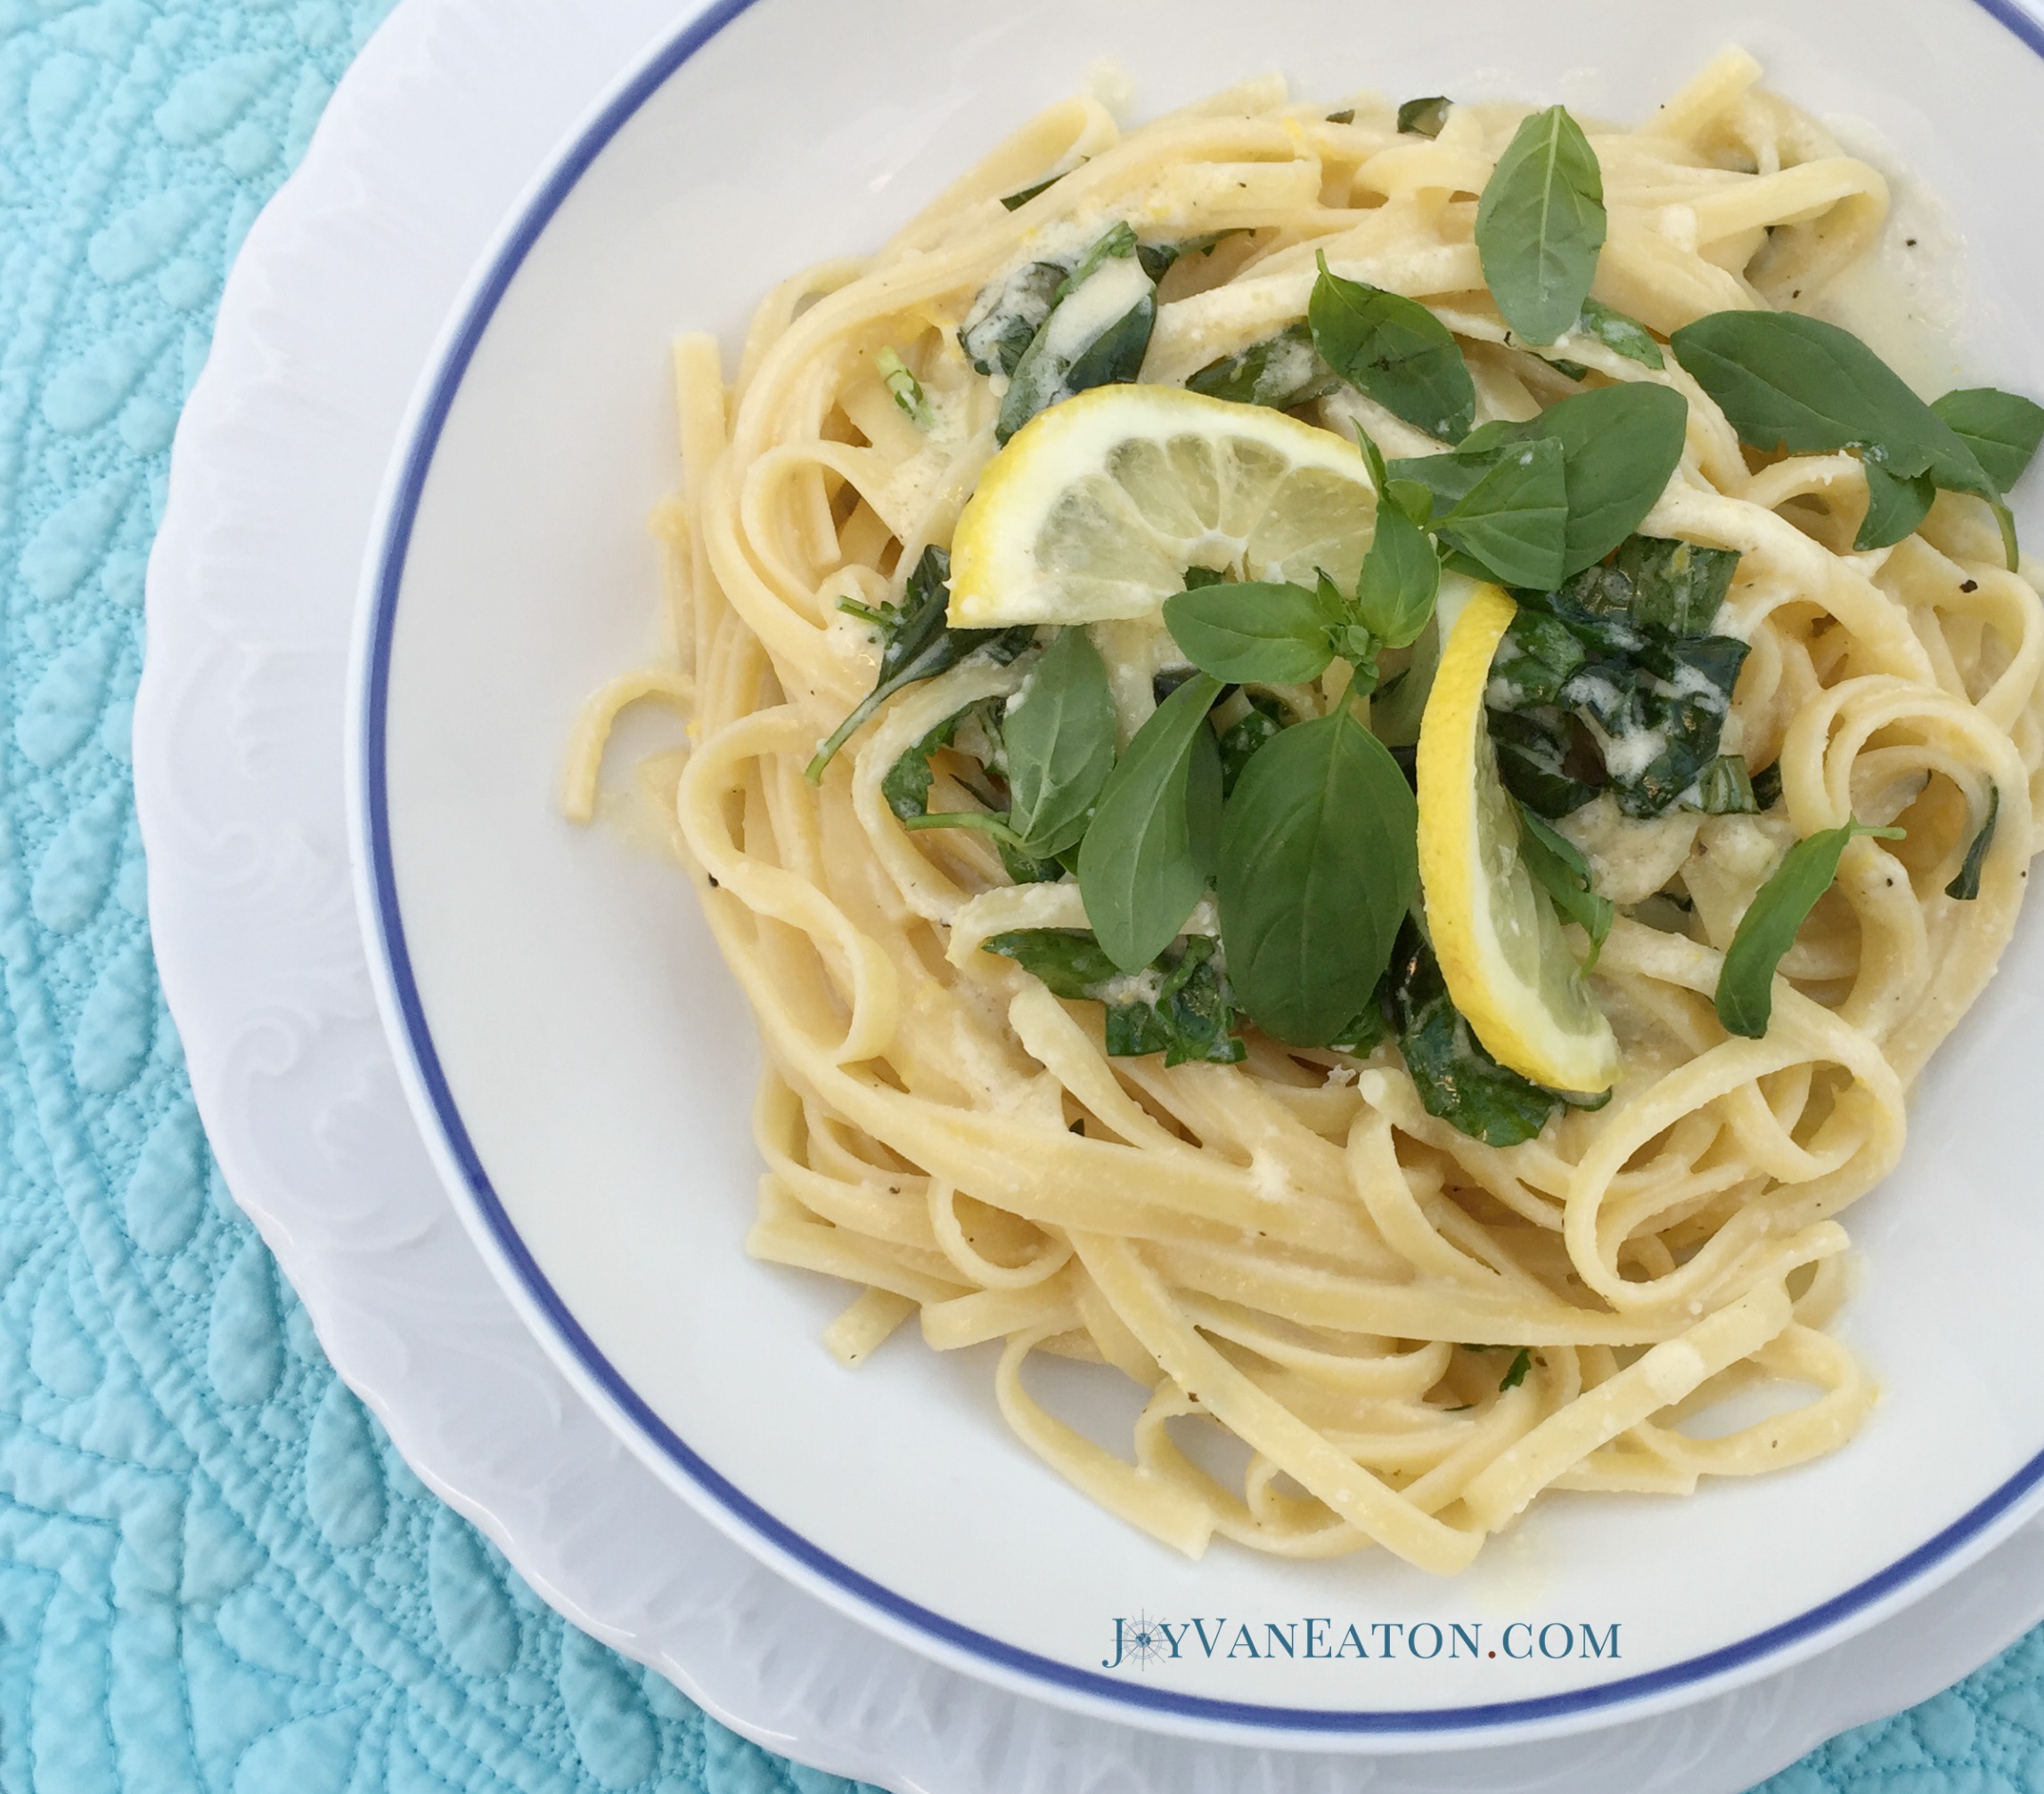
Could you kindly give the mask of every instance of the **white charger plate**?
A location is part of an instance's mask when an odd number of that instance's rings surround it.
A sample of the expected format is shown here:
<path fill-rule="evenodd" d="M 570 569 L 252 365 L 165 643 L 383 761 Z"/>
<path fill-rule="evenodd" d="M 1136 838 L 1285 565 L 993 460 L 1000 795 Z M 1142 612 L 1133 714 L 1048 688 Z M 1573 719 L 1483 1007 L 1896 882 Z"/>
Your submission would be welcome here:
<path fill-rule="evenodd" d="M 886 21 L 820 0 L 717 6 L 630 74 L 510 222 L 425 383 L 391 482 L 364 617 L 355 799 L 372 956 L 418 1113 L 480 1244 L 557 1360 L 674 1487 L 808 1586 L 919 1648 L 1018 1689 L 1162 1727 L 1245 1740 L 1365 1737 L 1418 1747 L 1571 1728 L 1611 1710 L 1647 1711 L 1777 1666 L 1876 1617 L 1981 1551 L 2035 1504 L 2044 1468 L 2044 1383 L 1982 1372 L 2034 1356 L 2044 1216 L 2026 1190 L 2026 1069 L 2044 1043 L 2044 929 L 2021 930 L 2003 976 L 1924 1079 L 1904 1166 L 1852 1218 L 1869 1272 L 1845 1324 L 1890 1397 L 1852 1449 L 1781 1477 L 1710 1488 L 1679 1508 L 1647 1498 L 1549 1501 L 1451 1583 L 1373 1556 L 1323 1566 L 1220 1551 L 1192 1565 L 1094 1507 L 1033 1459 L 997 1421 L 985 1350 L 944 1358 L 897 1347 L 851 1380 L 814 1342 L 841 1290 L 743 1257 L 757 1160 L 746 1117 L 756 1066 L 746 1011 L 673 872 L 565 826 L 550 808 L 563 733 L 579 697 L 633 657 L 647 629 L 644 515 L 674 479 L 662 351 L 678 324 L 713 325 L 734 345 L 756 297 L 793 267 L 877 241 L 1100 54 L 1132 71 L 1146 110 L 1176 105 L 1267 61 L 1308 69 L 1330 99 L 1364 80 L 1396 91 L 1556 93 L 1602 117 L 1644 111 L 1735 34 L 1753 43 L 1778 86 L 1818 111 L 1876 119 L 1900 168 L 1931 183 L 1974 246 L 1970 279 L 1998 325 L 1977 356 L 1962 346 L 1937 373 L 2044 390 L 2044 344 L 2016 300 L 2044 280 L 2038 240 L 2004 229 L 2007 176 L 2044 172 L 2027 120 L 2044 99 L 2044 63 L 1970 0 L 1885 5 L 1796 0 L 1755 22 L 1736 8 L 1629 8 L 1623 32 L 1571 5 L 1465 0 L 1444 13 L 1282 0 L 1260 10 L 1251 53 L 1230 0 L 1052 0 L 989 21 L 943 0 L 895 0 Z M 1141 1616 L 1201 1624 L 1166 1656 L 1124 1651 Z M 1335 1652 L 1352 1630 L 1368 1667 Z"/>
<path fill-rule="evenodd" d="M 650 7 L 606 37 L 562 9 L 530 8 L 510 33 L 453 0 L 413 0 L 350 78 L 302 173 L 255 233 L 224 307 L 220 347 L 187 415 L 151 582 L 151 661 L 138 718 L 138 795 L 149 839 L 158 946 L 203 1109 L 233 1188 L 256 1213 L 311 1306 L 331 1353 L 430 1480 L 484 1521 L 558 1606 L 649 1660 L 764 1741 L 901 1788 L 1069 1788 L 1071 1763 L 1117 1766 L 1157 1788 L 1322 1786 L 1329 1764 L 1181 1748 L 1018 1702 L 869 1641 L 722 1546 L 596 1430 L 488 1288 L 421 1166 L 367 1012 L 339 865 L 339 640 L 372 487 L 427 338 L 485 231 L 561 119 L 633 45 Z M 1613 1787 L 1734 1788 L 1781 1764 L 1823 1733 L 1931 1691 L 2021 1630 L 2038 1606 L 2022 1543 L 1913 1616 L 1907 1655 L 1865 1642 L 1758 1691 L 1598 1742 Z M 1404 1786 L 1596 1786 L 1566 1744 L 1412 1765 Z"/>

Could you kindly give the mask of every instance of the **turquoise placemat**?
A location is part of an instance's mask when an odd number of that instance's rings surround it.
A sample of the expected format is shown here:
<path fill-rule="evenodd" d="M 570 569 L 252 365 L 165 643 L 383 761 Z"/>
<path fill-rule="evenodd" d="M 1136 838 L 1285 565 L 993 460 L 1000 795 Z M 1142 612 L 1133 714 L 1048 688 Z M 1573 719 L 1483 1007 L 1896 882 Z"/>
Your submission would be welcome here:
<path fill-rule="evenodd" d="M 222 277 L 256 213 L 304 148 L 328 94 L 388 0 L 0 0 L 0 1794 L 563 1794 L 635 1789 L 716 1794 L 848 1794 L 851 1784 L 773 1759 L 704 1718 L 663 1681 L 566 1627 L 522 1585 L 485 1540 L 429 1495 L 323 1359 L 307 1319 L 208 1161 L 152 968 L 128 771 L 128 718 L 142 653 L 142 580 L 180 402 L 202 364 Z M 1773 1792 L 2044 1790 L 2044 1632 L 1953 1691 L 1897 1719 L 1844 1736 L 1768 1784 Z"/>

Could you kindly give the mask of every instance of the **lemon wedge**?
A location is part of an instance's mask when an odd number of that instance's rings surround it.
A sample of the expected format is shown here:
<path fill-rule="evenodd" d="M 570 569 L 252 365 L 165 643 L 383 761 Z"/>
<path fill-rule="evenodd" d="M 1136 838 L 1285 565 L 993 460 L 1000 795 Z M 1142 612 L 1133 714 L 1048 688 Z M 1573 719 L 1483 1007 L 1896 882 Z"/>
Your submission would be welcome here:
<path fill-rule="evenodd" d="M 1590 1094 L 1612 1087 L 1619 1070 L 1618 1045 L 1608 1021 L 1592 1001 L 1558 920 L 1519 857 L 1517 811 L 1500 782 L 1484 718 L 1484 697 L 1494 652 L 1517 607 L 1496 586 L 1475 585 L 1453 621 L 1421 722 L 1418 752 L 1419 858 L 1427 919 L 1449 995 L 1486 1050 L 1508 1068 L 1549 1088 Z"/>
<path fill-rule="evenodd" d="M 1357 446 L 1278 412 L 1161 386 L 1116 385 L 1093 389 L 1038 414 L 987 463 L 953 533 L 948 622 L 957 628 L 1081 624 L 1147 617 L 1183 587 L 1188 567 L 1231 570 L 1246 579 L 1313 583 L 1318 569 L 1351 590 L 1373 534 L 1375 497 Z"/>

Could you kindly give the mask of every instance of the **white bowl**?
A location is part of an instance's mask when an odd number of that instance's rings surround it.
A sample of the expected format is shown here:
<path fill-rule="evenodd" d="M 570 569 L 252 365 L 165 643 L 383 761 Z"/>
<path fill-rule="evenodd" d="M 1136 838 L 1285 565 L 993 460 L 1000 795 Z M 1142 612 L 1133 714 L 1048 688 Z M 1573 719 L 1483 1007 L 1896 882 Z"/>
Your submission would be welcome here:
<path fill-rule="evenodd" d="M 1221 1548 L 1191 1565 L 1091 1506 L 1012 1439 L 994 1412 L 985 1352 L 937 1356 L 900 1341 L 848 1376 L 818 1343 L 843 1289 L 744 1257 L 757 1167 L 748 1119 L 757 1053 L 751 1021 L 675 870 L 560 821 L 552 804 L 564 733 L 583 695 L 646 651 L 658 583 L 643 520 L 674 477 L 666 346 L 676 329 L 712 327 L 732 346 L 767 284 L 812 260 L 870 246 L 1031 111 L 1070 91 L 1098 57 L 1128 69 L 1148 113 L 1277 63 L 1308 94 L 1379 89 L 1553 99 L 1610 118 L 1638 116 L 1732 38 L 1756 51 L 1776 86 L 1940 194 L 1967 242 L 1975 340 L 1955 352 L 1958 376 L 2044 392 L 2044 345 L 2015 299 L 2044 287 L 2044 252 L 2009 201 L 2044 174 L 2040 46 L 1967 0 L 1795 0 L 1751 15 L 1732 8 L 1467 3 L 1375 12 L 1328 0 L 1270 0 L 1253 24 L 1217 0 L 1059 1 L 985 13 L 938 0 L 850 9 L 819 0 L 721 6 L 654 54 L 573 139 L 511 222 L 429 371 L 392 475 L 364 613 L 351 773 L 363 902 L 389 1024 L 424 1132 L 486 1255 L 542 1341 L 641 1455 L 699 1510 L 809 1588 L 920 1650 L 1023 1692 L 1174 1732 L 1327 1748 L 1429 1747 L 1582 1728 L 1687 1701 L 1807 1655 L 1930 1588 L 2015 1526 L 2041 1498 L 2044 1225 L 2024 1109 L 2043 1039 L 2044 927 L 2023 926 L 1999 979 L 1924 1079 L 1903 1167 L 1849 1217 L 1866 1274 L 1844 1329 L 1887 1389 L 1863 1436 L 1822 1463 L 1680 1502 L 1550 1499 L 1460 1579 L 1441 1583 L 1371 1552 L 1327 1565 L 1275 1562 Z M 1141 1615 L 1290 1627 L 1297 1654 L 1111 1661 Z M 1379 1654 L 1378 1626 L 1443 1639 L 1439 1655 Z M 1305 1653 L 1354 1624 L 1371 1651 L 1366 1664 Z"/>

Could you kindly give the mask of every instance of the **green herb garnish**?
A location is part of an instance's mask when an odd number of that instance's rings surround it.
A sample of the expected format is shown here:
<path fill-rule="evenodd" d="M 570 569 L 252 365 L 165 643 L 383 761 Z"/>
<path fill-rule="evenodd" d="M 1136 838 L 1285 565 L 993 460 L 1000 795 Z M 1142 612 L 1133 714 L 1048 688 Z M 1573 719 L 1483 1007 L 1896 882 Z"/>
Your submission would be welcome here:
<path fill-rule="evenodd" d="M 907 580 L 903 602 L 878 611 L 842 600 L 840 607 L 876 625 L 882 635 L 882 652 L 876 687 L 821 745 L 805 771 L 809 781 L 815 783 L 846 740 L 887 700 L 908 685 L 936 676 L 983 648 L 999 662 L 1011 661 L 1030 645 L 1035 635 L 1034 625 L 1003 629 L 954 630 L 947 627 L 949 557 L 945 550 L 928 546 Z"/>
<path fill-rule="evenodd" d="M 1461 352 L 1449 329 L 1419 301 L 1330 274 L 1323 254 L 1308 307 L 1308 326 L 1321 359 L 1343 380 L 1410 424 L 1443 440 L 1458 441 L 1468 432 L 1474 417 L 1475 389 Z"/>
<path fill-rule="evenodd" d="M 1765 1036 L 1770 1020 L 1775 972 L 1813 907 L 1835 881 L 1843 853 L 1851 840 L 1861 834 L 1899 840 L 1905 832 L 1900 828 L 1876 828 L 1852 820 L 1841 827 L 1820 831 L 1797 842 L 1760 889 L 1740 922 L 1722 963 L 1714 1001 L 1719 1020 L 1729 1033 L 1755 1039 Z"/>
<path fill-rule="evenodd" d="M 1129 1057 L 1164 1053 L 1167 1067 L 1187 1062 L 1238 1063 L 1247 1052 L 1236 1032 L 1236 1009 L 1214 942 L 1209 936 L 1189 936 L 1138 974 L 1123 973 L 1107 956 L 1092 934 L 1082 930 L 1035 930 L 998 934 L 984 942 L 984 950 L 1012 959 L 1058 995 L 1071 1000 L 1097 1000 L 1106 1004 L 1105 1046 L 1109 1057 Z"/>
<path fill-rule="evenodd" d="M 1334 1041 L 1366 1005 L 1389 961 L 1398 930 L 1417 888 L 1416 806 L 1410 789 L 1389 752 L 1345 706 L 1330 715 L 1283 730 L 1250 760 L 1226 804 L 1219 848 L 1218 898 L 1231 980 L 1243 1008 L 1267 1033 L 1293 1045 L 1322 1045 Z"/>
<path fill-rule="evenodd" d="M 1999 804 L 1999 785 L 1991 785 L 1985 818 L 1969 845 L 1959 872 L 1945 888 L 1946 896 L 1967 902 L 1977 898 L 1983 868 L 1996 832 Z"/>
<path fill-rule="evenodd" d="M 1396 128 L 1402 134 L 1417 134 L 1431 138 L 1437 137 L 1444 125 L 1451 107 L 1451 102 L 1443 96 L 1435 95 L 1410 100 L 1400 106 L 1396 117 Z"/>
<path fill-rule="evenodd" d="M 1930 408 L 1964 441 L 1991 481 L 2003 494 L 2012 488 L 2027 467 L 2044 437 L 2044 408 L 2032 400 L 1990 388 L 1958 389 L 1935 401 Z"/>
<path fill-rule="evenodd" d="M 1206 719 L 1222 683 L 1199 673 L 1177 688 L 1138 731 L 1108 780 L 1079 852 L 1078 874 L 1087 913 L 1101 946 L 1117 969 L 1133 973 L 1149 965 L 1178 933 L 1204 893 L 1217 860 L 1222 799 L 1218 749 Z"/>
<path fill-rule="evenodd" d="M 874 356 L 874 365 L 897 406 L 918 428 L 927 430 L 933 426 L 934 417 L 920 382 L 894 348 L 885 348 Z"/>
<path fill-rule="evenodd" d="M 1524 1381 L 1530 1370 L 1533 1361 L 1530 1348 L 1521 1348 L 1512 1360 L 1498 1386 L 1500 1394 L 1518 1386 Z"/>
<path fill-rule="evenodd" d="M 1585 298 L 1571 333 L 1590 336 L 1621 356 L 1656 371 L 1665 367 L 1665 356 L 1661 346 L 1644 325 L 1626 315 L 1591 298 Z"/>
<path fill-rule="evenodd" d="M 1677 358 L 1719 405 L 1745 443 L 1762 451 L 1811 454 L 1856 450 L 1867 467 L 1871 504 L 1853 546 L 1863 552 L 1892 545 L 1920 525 L 1933 487 L 1979 496 L 1992 507 L 2001 529 L 2007 564 L 2014 569 L 2018 555 L 2014 522 L 2002 496 L 2003 487 L 1946 419 L 1925 403 L 1855 335 L 1819 320 L 1784 312 L 1739 311 L 1713 314 L 1677 331 L 1672 340 Z M 2014 429 L 2016 409 L 1990 405 L 1969 397 L 1957 407 L 1963 421 L 2001 431 Z M 2005 471 L 2015 460 L 2020 439 L 1990 451 Z"/>
<path fill-rule="evenodd" d="M 1578 125 L 1562 107 L 1557 105 L 1526 119 L 1500 158 L 1479 201 L 1474 233 L 1485 280 L 1508 326 L 1528 344 L 1552 343 L 1576 322 L 1588 298 L 1607 229 L 1601 175 L 1595 153 Z"/>
<path fill-rule="evenodd" d="M 1588 863 L 1582 851 L 1523 804 L 1520 807 L 1521 831 L 1518 848 L 1521 861 L 1536 884 L 1547 894 L 1562 919 L 1582 925 L 1590 940 L 1590 953 L 1582 967 L 1585 974 L 1595 966 L 1612 923 L 1615 905 L 1594 891 Z"/>
<path fill-rule="evenodd" d="M 1304 319 L 1234 355 L 1210 363 L 1186 379 L 1187 389 L 1209 397 L 1288 410 L 1335 391 L 1343 382 L 1314 348 L 1311 326 Z"/>

